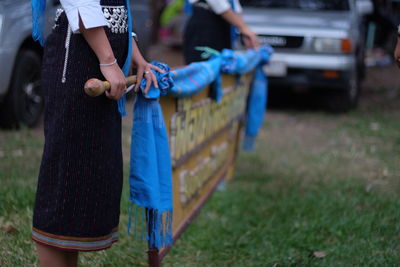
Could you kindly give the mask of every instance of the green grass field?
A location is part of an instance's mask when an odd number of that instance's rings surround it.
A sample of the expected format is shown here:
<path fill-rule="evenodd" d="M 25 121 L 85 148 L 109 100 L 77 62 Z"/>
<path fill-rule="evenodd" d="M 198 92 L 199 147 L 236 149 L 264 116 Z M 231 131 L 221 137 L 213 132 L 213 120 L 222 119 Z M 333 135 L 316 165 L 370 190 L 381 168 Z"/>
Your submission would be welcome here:
<path fill-rule="evenodd" d="M 358 111 L 336 116 L 317 111 L 274 111 L 269 114 L 266 125 L 261 133 L 256 151 L 240 155 L 234 180 L 228 184 L 226 190 L 216 192 L 195 221 L 184 234 L 164 260 L 164 266 L 400 266 L 400 117 L 399 100 L 374 102 L 363 103 Z M 38 130 L 23 129 L 18 131 L 0 131 L 0 266 L 34 266 L 38 264 L 30 236 L 32 209 L 37 176 L 43 144 L 42 133 Z M 125 234 L 127 215 L 127 187 L 125 187 L 122 204 L 121 231 L 120 241 L 109 251 L 83 254 L 80 260 L 81 266 L 146 266 L 145 245 Z M 123 142 L 128 145 L 129 126 L 125 126 Z"/>

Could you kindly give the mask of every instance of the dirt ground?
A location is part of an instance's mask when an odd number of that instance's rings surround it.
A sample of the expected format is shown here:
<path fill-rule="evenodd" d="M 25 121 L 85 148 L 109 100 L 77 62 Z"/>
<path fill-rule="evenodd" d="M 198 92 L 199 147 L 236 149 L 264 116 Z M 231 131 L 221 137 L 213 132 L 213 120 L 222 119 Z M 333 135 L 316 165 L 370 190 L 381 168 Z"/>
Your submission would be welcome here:
<path fill-rule="evenodd" d="M 396 66 L 392 65 L 387 67 L 374 67 L 368 69 L 366 78 L 362 85 L 363 91 L 360 103 L 360 109 L 371 108 L 376 108 L 393 109 L 400 110 L 400 70 Z"/>

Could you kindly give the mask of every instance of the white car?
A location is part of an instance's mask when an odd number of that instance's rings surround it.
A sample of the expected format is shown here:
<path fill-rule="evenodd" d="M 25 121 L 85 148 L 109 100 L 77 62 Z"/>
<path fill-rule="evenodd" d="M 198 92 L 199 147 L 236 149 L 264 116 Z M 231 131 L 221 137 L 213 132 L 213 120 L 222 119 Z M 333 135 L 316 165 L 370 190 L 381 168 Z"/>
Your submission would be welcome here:
<path fill-rule="evenodd" d="M 247 24 L 259 35 L 261 42 L 270 44 L 275 50 L 270 66 L 266 70 L 269 76 L 272 90 L 278 90 L 283 87 L 290 88 L 307 88 L 325 90 L 328 108 L 333 111 L 346 111 L 352 108 L 356 107 L 360 92 L 360 80 L 363 76 L 364 68 L 365 41 L 362 20 L 363 16 L 372 11 L 372 2 L 364 0 L 333 0 L 329 1 L 321 0 L 241 0 L 244 7 L 244 18 Z"/>

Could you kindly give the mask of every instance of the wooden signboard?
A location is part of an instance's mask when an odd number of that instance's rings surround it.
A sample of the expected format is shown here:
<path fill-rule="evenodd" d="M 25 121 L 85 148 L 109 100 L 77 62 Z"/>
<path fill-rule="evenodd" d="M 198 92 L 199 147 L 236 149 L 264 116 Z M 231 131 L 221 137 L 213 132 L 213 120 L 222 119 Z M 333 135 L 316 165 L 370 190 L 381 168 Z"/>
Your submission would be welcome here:
<path fill-rule="evenodd" d="M 252 75 L 243 75 L 239 78 L 231 75 L 224 75 L 223 80 L 224 98 L 218 103 L 208 97 L 209 93 L 209 88 L 190 98 L 175 98 L 169 97 L 161 98 L 161 103 L 169 137 L 169 142 L 173 167 L 173 190 L 174 202 L 173 235 L 175 241 L 182 234 L 223 179 L 228 179 L 232 176 L 240 138 L 243 118 L 245 114 L 248 94 Z M 168 252 L 170 247 L 159 251 L 149 250 L 149 266 L 159 266 L 162 259 Z"/>

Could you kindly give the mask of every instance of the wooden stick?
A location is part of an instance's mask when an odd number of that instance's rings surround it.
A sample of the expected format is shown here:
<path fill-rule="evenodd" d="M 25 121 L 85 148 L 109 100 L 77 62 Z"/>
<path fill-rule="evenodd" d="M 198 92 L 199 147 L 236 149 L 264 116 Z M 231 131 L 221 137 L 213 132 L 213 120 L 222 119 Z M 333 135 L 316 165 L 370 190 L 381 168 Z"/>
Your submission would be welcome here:
<path fill-rule="evenodd" d="M 107 81 L 103 81 L 96 79 L 89 79 L 85 84 L 84 89 L 86 94 L 92 97 L 96 97 L 101 95 L 105 93 L 105 91 L 107 91 L 111 89 L 111 84 Z M 130 76 L 126 78 L 126 86 L 128 87 L 134 84 L 136 84 L 137 80 L 137 76 Z"/>

